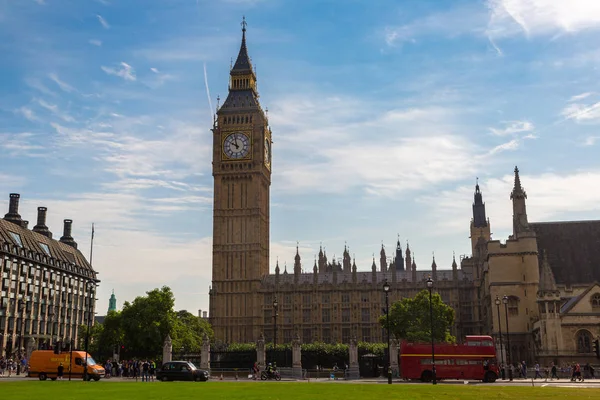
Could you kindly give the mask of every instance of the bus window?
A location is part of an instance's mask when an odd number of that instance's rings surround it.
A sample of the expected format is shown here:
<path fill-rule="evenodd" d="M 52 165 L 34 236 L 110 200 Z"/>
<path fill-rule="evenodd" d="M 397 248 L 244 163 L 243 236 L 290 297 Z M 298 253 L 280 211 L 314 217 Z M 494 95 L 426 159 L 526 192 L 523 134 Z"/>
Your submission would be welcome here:
<path fill-rule="evenodd" d="M 491 341 L 483 341 L 482 344 L 484 346 L 493 346 L 493 342 Z"/>
<path fill-rule="evenodd" d="M 466 343 L 468 344 L 466 345 L 471 346 L 481 346 L 481 342 L 477 341 L 470 341 Z"/>

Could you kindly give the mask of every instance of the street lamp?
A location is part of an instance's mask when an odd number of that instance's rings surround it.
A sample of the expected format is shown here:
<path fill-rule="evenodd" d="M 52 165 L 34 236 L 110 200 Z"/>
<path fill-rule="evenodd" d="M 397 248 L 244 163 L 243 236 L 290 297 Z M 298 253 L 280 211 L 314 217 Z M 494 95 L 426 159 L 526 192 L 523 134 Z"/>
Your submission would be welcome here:
<path fill-rule="evenodd" d="M 506 320 L 507 340 L 507 349 L 506 353 L 507 357 L 507 361 L 509 368 L 508 367 L 509 380 L 512 381 L 513 379 L 512 367 L 510 353 L 510 337 L 508 321 L 508 296 L 504 295 L 502 299 L 503 304 L 504 304 Z"/>
<path fill-rule="evenodd" d="M 390 286 L 388 283 L 387 278 L 383 285 L 383 290 L 385 294 L 386 306 L 386 322 L 387 336 L 388 368 L 388 384 L 392 384 L 391 364 L 390 341 L 390 332 L 389 309 L 389 294 Z"/>
<path fill-rule="evenodd" d="M 17 305 L 19 316 L 20 314 L 21 322 L 19 335 L 18 346 L 18 352 L 17 371 L 17 375 L 20 375 L 21 371 L 21 364 L 22 350 L 21 352 L 23 338 L 24 332 L 23 334 L 24 328 L 24 316 L 23 312 L 25 308 L 25 302 L 23 299 L 19 299 Z"/>
<path fill-rule="evenodd" d="M 275 296 L 273 303 L 274 316 L 273 314 L 274 322 L 274 327 L 273 325 L 274 331 L 274 348 L 273 346 L 274 351 L 276 350 L 277 340 L 277 319 L 278 313 L 277 315 L 278 305 L 278 301 L 276 297 Z"/>
<path fill-rule="evenodd" d="M 427 287 L 429 291 L 429 298 L 430 314 L 431 336 L 432 358 L 432 371 L 433 375 L 432 380 L 432 384 L 437 384 L 436 374 L 435 359 L 434 333 L 433 315 L 432 294 L 433 285 L 433 281 L 430 276 L 426 282 Z"/>
<path fill-rule="evenodd" d="M 501 301 L 497 295 L 495 299 L 495 304 L 497 308 L 498 317 L 499 337 L 500 348 L 501 360 L 501 369 L 500 369 L 502 380 L 505 380 L 505 376 L 504 357 L 503 350 L 502 335 L 501 326 L 500 307 Z"/>
<path fill-rule="evenodd" d="M 88 367 L 87 363 L 88 361 L 88 357 L 89 339 L 91 327 L 91 323 L 93 316 L 93 309 L 92 304 L 93 298 L 92 293 L 93 295 L 92 289 L 95 285 L 95 281 L 87 281 L 86 286 L 89 294 L 88 305 L 88 313 L 87 328 L 85 340 L 85 367 L 83 376 L 83 380 L 86 381 L 88 380 Z"/>

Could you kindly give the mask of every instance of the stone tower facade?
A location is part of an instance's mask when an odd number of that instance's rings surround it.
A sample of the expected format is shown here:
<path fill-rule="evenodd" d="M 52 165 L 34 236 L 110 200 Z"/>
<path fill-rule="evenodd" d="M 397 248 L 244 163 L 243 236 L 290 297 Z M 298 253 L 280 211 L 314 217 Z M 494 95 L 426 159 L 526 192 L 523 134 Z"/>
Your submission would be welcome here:
<path fill-rule="evenodd" d="M 217 337 L 226 342 L 239 342 L 258 337 L 262 320 L 257 295 L 262 277 L 269 274 L 269 226 L 271 170 L 271 133 L 266 115 L 260 105 L 257 87 L 257 78 L 246 48 L 246 25 L 245 20 L 242 24 L 242 41 L 238 56 L 230 71 L 229 93 L 223 105 L 217 111 L 213 128 L 213 166 L 214 188 L 212 286 L 210 292 L 210 321 Z"/>

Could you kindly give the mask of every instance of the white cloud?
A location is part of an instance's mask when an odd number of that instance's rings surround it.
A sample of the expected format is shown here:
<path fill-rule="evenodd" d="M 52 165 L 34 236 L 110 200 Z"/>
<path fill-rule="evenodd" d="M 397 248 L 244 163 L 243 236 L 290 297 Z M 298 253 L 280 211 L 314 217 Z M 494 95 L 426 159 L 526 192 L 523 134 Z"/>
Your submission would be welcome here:
<path fill-rule="evenodd" d="M 102 41 L 95 39 L 91 39 L 90 38 L 89 43 L 95 46 L 99 46 L 98 47 L 102 46 Z"/>
<path fill-rule="evenodd" d="M 38 121 L 39 119 L 34 112 L 34 111 L 29 108 L 25 106 L 23 106 L 19 108 L 14 111 L 18 113 L 25 117 L 27 120 L 32 121 Z"/>
<path fill-rule="evenodd" d="M 105 72 L 110 75 L 114 75 L 122 78 L 126 80 L 135 81 L 136 79 L 136 74 L 134 68 L 125 62 L 120 62 L 120 68 L 116 68 L 101 66 L 101 69 Z"/>
<path fill-rule="evenodd" d="M 569 100 L 569 102 L 572 102 L 582 100 L 588 97 L 594 93 L 592 92 L 586 92 L 584 93 L 580 93 L 582 94 L 572 96 Z"/>
<path fill-rule="evenodd" d="M 103 27 L 103 28 L 108 29 L 110 28 L 110 25 L 108 23 L 101 15 L 97 14 L 97 16 L 98 20 Z"/>
<path fill-rule="evenodd" d="M 61 90 L 68 93 L 76 91 L 75 88 L 63 81 L 58 78 L 57 74 L 53 73 L 52 73 L 48 75 L 50 79 L 54 82 L 59 86 Z"/>
<path fill-rule="evenodd" d="M 388 26 L 384 28 L 383 36 L 385 41 L 388 46 L 393 46 L 407 42 L 414 43 L 421 37 L 428 36 L 443 36 L 449 38 L 458 37 L 467 34 L 477 33 L 483 31 L 485 27 L 485 11 L 473 3 L 465 6 L 451 8 L 449 11 L 434 13 L 405 24 L 394 26 Z"/>
<path fill-rule="evenodd" d="M 45 5 L 46 4 L 45 0 L 34 0 L 35 2 L 41 5 Z"/>
<path fill-rule="evenodd" d="M 520 174 L 522 184 L 528 194 L 527 207 L 529 221 L 534 222 L 550 221 L 557 218 L 563 219 L 568 218 L 570 213 L 585 212 L 600 212 L 600 186 L 596 184 L 600 179 L 600 170 L 590 170 L 566 174 L 546 173 L 539 175 Z M 473 200 L 474 186 L 459 186 L 456 190 L 438 192 L 433 196 L 423 196 L 418 200 L 430 207 L 431 213 L 429 217 L 432 221 L 436 221 L 436 228 L 439 234 L 453 234 L 457 232 L 463 232 L 472 216 L 469 205 Z M 479 182 L 486 206 L 486 211 L 489 218 L 495 239 L 505 240 L 512 229 L 512 206 L 509 198 L 514 182 L 514 175 L 508 174 L 501 178 L 484 179 Z"/>
<path fill-rule="evenodd" d="M 37 99 L 37 103 L 42 107 L 50 111 L 55 115 L 62 119 L 63 121 L 68 122 L 75 122 L 74 118 L 67 114 L 63 113 L 59 110 L 58 106 L 53 104 L 48 103 L 42 99 Z"/>
<path fill-rule="evenodd" d="M 149 69 L 156 74 L 159 74 L 159 72 L 157 68 L 156 68 L 153 67 Z"/>
<path fill-rule="evenodd" d="M 501 37 L 510 36 L 520 33 L 524 33 L 528 36 L 549 35 L 554 35 L 558 33 L 576 33 L 583 30 L 600 29 L 600 3 L 596 0 L 572 0 L 568 1 L 546 0 L 487 0 L 490 16 L 488 27 L 488 34 L 492 37 Z"/>
<path fill-rule="evenodd" d="M 596 122 L 600 122 L 600 102 L 599 102 L 589 105 L 574 103 L 569 105 L 562 110 L 561 115 L 565 117 L 565 120 L 573 120 L 579 123 L 590 122 L 594 123 Z"/>
<path fill-rule="evenodd" d="M 583 143 L 584 146 L 593 146 L 599 139 L 600 141 L 600 136 L 590 136 L 586 138 Z"/>
<path fill-rule="evenodd" d="M 534 131 L 534 126 L 532 122 L 526 121 L 511 121 L 506 123 L 506 127 L 502 129 L 493 128 L 489 128 L 491 132 L 495 135 L 500 136 L 513 135 L 517 133 L 527 132 Z"/>
<path fill-rule="evenodd" d="M 490 156 L 500 152 L 510 150 L 515 150 L 519 147 L 520 143 L 519 139 L 514 139 L 510 141 L 499 145 L 491 149 L 489 152 Z"/>

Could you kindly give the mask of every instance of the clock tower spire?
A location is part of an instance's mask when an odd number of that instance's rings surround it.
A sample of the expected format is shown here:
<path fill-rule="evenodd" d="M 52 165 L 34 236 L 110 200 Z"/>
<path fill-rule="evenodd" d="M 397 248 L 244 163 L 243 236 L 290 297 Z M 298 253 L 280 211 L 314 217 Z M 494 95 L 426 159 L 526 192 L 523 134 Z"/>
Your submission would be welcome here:
<path fill-rule="evenodd" d="M 250 60 L 246 43 L 246 20 L 242 20 L 242 40 L 238 56 L 230 72 L 228 97 L 217 111 L 216 122 L 213 129 L 213 170 L 214 184 L 212 290 L 210 296 L 210 321 L 213 327 L 216 339 L 226 342 L 245 342 L 257 340 L 263 328 L 262 303 L 258 297 L 262 278 L 269 273 L 269 233 L 271 166 L 271 133 L 266 116 L 260 105 L 256 84 L 257 79 Z"/>

